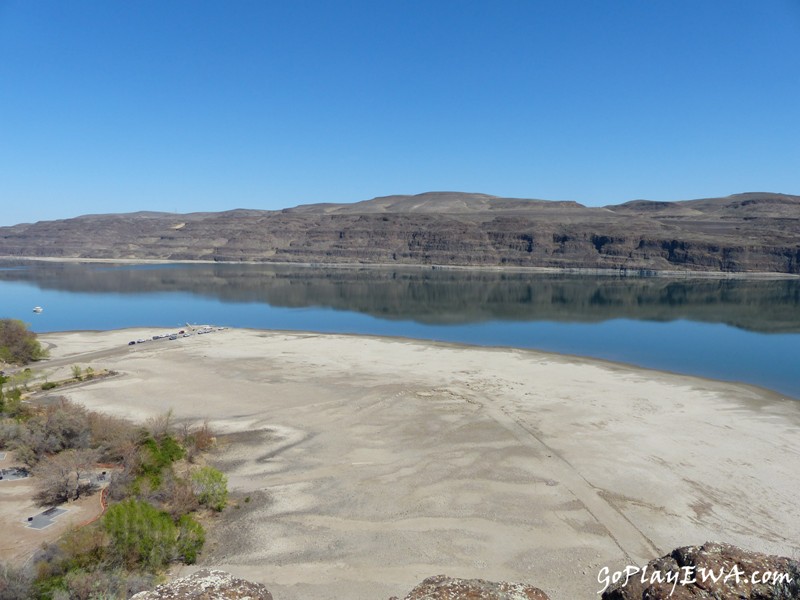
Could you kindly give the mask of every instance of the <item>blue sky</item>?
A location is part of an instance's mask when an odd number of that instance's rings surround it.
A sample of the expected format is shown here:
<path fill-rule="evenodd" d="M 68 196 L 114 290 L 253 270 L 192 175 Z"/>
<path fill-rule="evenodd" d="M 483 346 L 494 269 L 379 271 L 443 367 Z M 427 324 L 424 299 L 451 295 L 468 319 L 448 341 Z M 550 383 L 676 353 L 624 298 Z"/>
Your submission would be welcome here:
<path fill-rule="evenodd" d="M 351 202 L 382 195 L 443 190 L 473 191 L 508 196 L 576 200 L 592 206 L 642 198 L 662 200 L 715 196 L 747 191 L 800 192 L 800 0 L 589 0 L 579 1 L 495 0 L 233 1 L 0 1 L 0 225 L 100 212 L 224 210 L 239 207 L 272 209 L 312 202 Z"/>

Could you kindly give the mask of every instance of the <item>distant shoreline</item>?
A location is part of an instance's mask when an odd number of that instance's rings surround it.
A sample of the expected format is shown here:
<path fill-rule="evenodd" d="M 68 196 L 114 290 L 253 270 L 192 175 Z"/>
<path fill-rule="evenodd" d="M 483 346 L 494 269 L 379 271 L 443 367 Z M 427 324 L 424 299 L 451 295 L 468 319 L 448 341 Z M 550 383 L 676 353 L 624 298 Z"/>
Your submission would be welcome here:
<path fill-rule="evenodd" d="M 788 273 L 766 272 L 738 272 L 640 269 L 569 268 L 555 267 L 536 267 L 485 265 L 454 265 L 391 263 L 341 263 L 307 262 L 251 261 L 235 261 L 152 259 L 122 258 L 39 257 L 25 256 L 0 256 L 0 261 L 67 263 L 130 264 L 149 264 L 156 265 L 179 264 L 205 264 L 252 265 L 309 268 L 319 268 L 348 270 L 369 269 L 383 270 L 387 269 L 425 271 L 433 270 L 503 272 L 513 273 L 590 275 L 608 277 L 710 279 L 799 279 L 800 275 Z"/>

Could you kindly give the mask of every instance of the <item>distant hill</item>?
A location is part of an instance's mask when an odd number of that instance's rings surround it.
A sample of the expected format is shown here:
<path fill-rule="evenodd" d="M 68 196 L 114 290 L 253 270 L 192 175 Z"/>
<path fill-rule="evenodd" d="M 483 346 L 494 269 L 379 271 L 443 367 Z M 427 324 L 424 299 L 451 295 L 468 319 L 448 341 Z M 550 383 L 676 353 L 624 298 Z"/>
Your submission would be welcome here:
<path fill-rule="evenodd" d="M 0 228 L 0 256 L 33 257 L 335 263 L 545 267 L 669 271 L 761 272 L 800 274 L 800 196 L 753 192 L 726 197 L 672 202 L 634 201 L 603 207 L 587 207 L 576 202 L 518 199 L 457 192 L 433 192 L 411 196 L 388 196 L 351 204 L 313 204 L 277 211 L 237 210 L 215 213 L 178 214 L 143 212 L 128 214 L 96 215 Z"/>

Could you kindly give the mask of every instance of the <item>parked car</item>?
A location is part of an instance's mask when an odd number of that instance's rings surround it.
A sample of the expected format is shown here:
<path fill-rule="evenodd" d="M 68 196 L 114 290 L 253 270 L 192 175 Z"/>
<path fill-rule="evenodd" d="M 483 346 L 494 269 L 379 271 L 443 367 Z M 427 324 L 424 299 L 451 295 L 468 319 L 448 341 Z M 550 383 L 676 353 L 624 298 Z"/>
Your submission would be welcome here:
<path fill-rule="evenodd" d="M 129 341 L 128 343 L 129 347 L 131 345 L 135 345 L 136 343 L 136 341 Z"/>

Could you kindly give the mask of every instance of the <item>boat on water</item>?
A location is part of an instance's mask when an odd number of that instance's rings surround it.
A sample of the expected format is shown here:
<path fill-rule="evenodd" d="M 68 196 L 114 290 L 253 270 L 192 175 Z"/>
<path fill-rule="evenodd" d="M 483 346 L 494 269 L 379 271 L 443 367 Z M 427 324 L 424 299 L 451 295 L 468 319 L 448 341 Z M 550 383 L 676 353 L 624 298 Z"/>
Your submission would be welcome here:
<path fill-rule="evenodd" d="M 33 312 L 35 313 L 39 313 L 43 312 L 43 308 L 39 306 L 37 306 L 33 308 Z"/>

